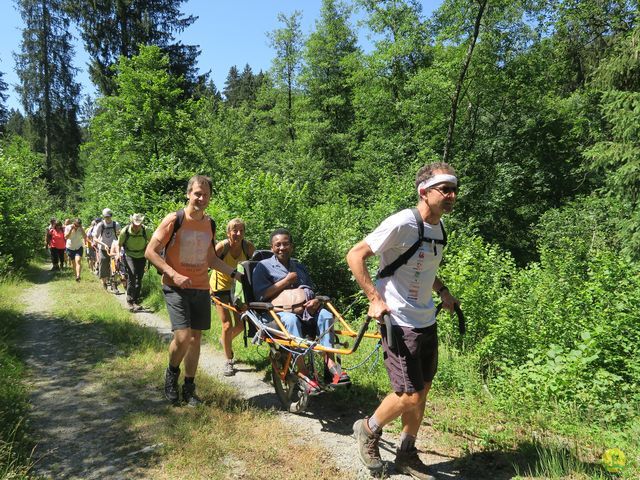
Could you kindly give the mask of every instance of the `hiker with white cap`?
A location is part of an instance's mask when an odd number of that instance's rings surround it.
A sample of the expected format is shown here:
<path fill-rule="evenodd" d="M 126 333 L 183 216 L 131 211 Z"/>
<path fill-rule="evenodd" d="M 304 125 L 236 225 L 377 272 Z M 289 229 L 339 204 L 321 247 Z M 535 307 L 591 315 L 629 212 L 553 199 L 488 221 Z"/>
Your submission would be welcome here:
<path fill-rule="evenodd" d="M 120 226 L 117 222 L 112 220 L 113 213 L 110 208 L 105 208 L 102 212 L 103 219 L 94 229 L 93 237 L 99 248 L 98 252 L 99 272 L 99 276 L 106 291 L 108 286 L 108 282 L 111 276 L 110 254 L 109 253 L 113 242 L 116 241 L 120 232 Z"/>
<path fill-rule="evenodd" d="M 139 305 L 142 282 L 146 263 L 145 250 L 149 240 L 149 236 L 146 228 L 143 224 L 145 216 L 139 213 L 134 213 L 130 218 L 130 224 L 125 227 L 121 232 L 118 238 L 118 243 L 121 250 L 124 250 L 123 260 L 125 269 L 127 273 L 127 285 L 126 287 L 127 303 L 131 311 L 139 311 L 143 308 Z"/>
<path fill-rule="evenodd" d="M 397 418 L 401 419 L 402 429 L 395 459 L 395 470 L 422 480 L 434 480 L 431 469 L 419 458 L 416 446 L 416 438 L 423 419 L 426 401 L 438 364 L 438 348 L 436 312 L 432 296 L 434 290 L 441 299 L 443 308 L 452 311 L 459 302 L 449 291 L 437 274 L 447 240 L 441 217 L 453 210 L 458 191 L 458 180 L 452 167 L 445 162 L 426 165 L 418 171 L 415 184 L 419 202 L 415 208 L 402 210 L 383 220 L 377 228 L 349 251 L 347 261 L 355 279 L 369 300 L 368 316 L 385 321 L 381 330 L 385 364 L 393 391 L 385 397 L 371 416 L 355 421 L 354 430 L 361 461 L 375 475 L 384 470 L 379 451 L 379 444 L 383 428 Z M 380 256 L 380 267 L 374 284 L 366 265 L 367 258 Z"/>

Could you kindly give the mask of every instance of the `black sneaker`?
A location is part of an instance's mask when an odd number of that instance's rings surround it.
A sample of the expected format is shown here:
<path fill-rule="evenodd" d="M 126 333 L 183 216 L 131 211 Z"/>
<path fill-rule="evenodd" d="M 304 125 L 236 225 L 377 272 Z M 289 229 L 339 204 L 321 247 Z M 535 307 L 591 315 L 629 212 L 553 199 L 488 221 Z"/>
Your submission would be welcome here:
<path fill-rule="evenodd" d="M 421 480 L 435 480 L 436 478 L 431 473 L 431 469 L 419 459 L 417 448 L 406 451 L 402 451 L 398 450 L 396 453 L 395 466 L 397 472 L 403 473 L 411 476 L 414 478 Z"/>
<path fill-rule="evenodd" d="M 196 388 L 195 383 L 191 383 L 189 384 L 185 383 L 182 387 L 182 392 L 183 400 L 188 407 L 197 407 L 203 404 L 202 400 L 197 396 L 195 392 Z"/>
<path fill-rule="evenodd" d="M 372 473 L 380 473 L 383 469 L 383 465 L 380 454 L 379 445 L 381 434 L 370 432 L 366 424 L 367 418 L 356 421 L 353 426 L 354 435 L 356 440 L 361 461 Z"/>
<path fill-rule="evenodd" d="M 167 367 L 165 374 L 165 379 L 164 390 L 165 396 L 172 404 L 176 404 L 179 400 L 178 383 L 179 371 L 174 373 Z"/>

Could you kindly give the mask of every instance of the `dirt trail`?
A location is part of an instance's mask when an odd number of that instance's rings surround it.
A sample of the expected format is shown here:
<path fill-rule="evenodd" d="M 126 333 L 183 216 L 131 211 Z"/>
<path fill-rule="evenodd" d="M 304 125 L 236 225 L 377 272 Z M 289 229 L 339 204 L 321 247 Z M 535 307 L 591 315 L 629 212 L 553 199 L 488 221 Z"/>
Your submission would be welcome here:
<path fill-rule="evenodd" d="M 26 339 L 22 347 L 32 374 L 31 378 L 32 426 L 37 435 L 36 464 L 35 473 L 50 478 L 116 479 L 145 478 L 145 467 L 149 465 L 146 453 L 153 450 L 155 446 L 139 444 L 117 425 L 126 412 L 143 404 L 156 411 L 164 401 L 158 394 L 160 388 L 116 396 L 105 391 L 92 366 L 101 359 L 118 355 L 113 346 L 101 340 L 96 326 L 69 323 L 53 317 L 47 312 L 49 294 L 46 282 L 48 274 L 43 272 L 41 282 L 27 291 L 24 299 L 27 304 Z M 279 411 L 282 421 L 301 432 L 301 441 L 325 446 L 328 458 L 337 466 L 363 479 L 371 479 L 367 470 L 361 466 L 351 430 L 353 422 L 366 414 L 353 405 L 347 405 L 341 412 L 323 405 L 322 397 L 314 398 L 307 413 L 297 415 Z M 203 345 L 200 370 L 237 388 L 241 395 L 259 408 L 279 409 L 279 402 L 271 384 L 264 380 L 265 374 L 240 363 L 238 373 L 232 377 L 222 377 L 224 357 L 210 345 Z M 452 459 L 424 452 L 420 457 L 435 468 L 440 479 L 463 479 Z M 136 322 L 155 330 L 166 339 L 172 338 L 168 322 L 154 314 L 141 312 L 134 315 Z M 385 433 L 381 448 L 382 458 L 388 462 L 388 475 L 395 480 L 403 480 L 411 477 L 395 473 L 393 467 L 396 439 Z M 116 298 L 125 306 L 124 294 Z"/>
<path fill-rule="evenodd" d="M 93 366 L 102 359 L 119 355 L 113 346 L 103 341 L 97 328 L 89 324 L 75 324 L 50 316 L 46 306 L 51 304 L 48 284 L 40 283 L 29 289 L 22 300 L 26 303 L 25 339 L 21 347 L 30 371 L 30 399 L 32 406 L 30 421 L 37 445 L 34 455 L 35 463 L 34 473 L 47 478 L 64 479 L 121 479 L 144 478 L 145 454 L 151 446 L 139 445 L 117 423 L 132 406 L 131 399 L 126 394 L 115 396 L 104 388 Z M 156 408 L 161 402 L 153 391 L 136 393 L 136 404 L 142 396 L 146 397 L 148 408 Z M 49 273 L 43 273 L 40 282 L 46 282 Z"/>

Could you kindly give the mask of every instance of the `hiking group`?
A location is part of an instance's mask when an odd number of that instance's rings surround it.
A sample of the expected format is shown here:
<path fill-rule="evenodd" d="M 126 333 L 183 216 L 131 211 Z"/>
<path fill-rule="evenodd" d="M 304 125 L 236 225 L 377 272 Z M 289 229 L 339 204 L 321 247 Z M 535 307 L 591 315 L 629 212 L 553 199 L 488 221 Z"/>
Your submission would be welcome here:
<path fill-rule="evenodd" d="M 429 469 L 419 458 L 415 444 L 424 413 L 426 400 L 438 363 L 438 342 L 433 290 L 440 296 L 443 308 L 452 311 L 458 303 L 437 275 L 447 240 L 441 216 L 452 211 L 458 193 L 458 181 L 452 167 L 444 162 L 423 166 L 417 173 L 415 185 L 418 201 L 415 208 L 402 210 L 390 216 L 347 253 L 347 265 L 369 301 L 368 315 L 380 322 L 385 364 L 392 390 L 369 417 L 356 421 L 353 427 L 361 462 L 375 475 L 384 470 L 379 448 L 383 427 L 397 418 L 401 419 L 402 429 L 395 460 L 396 470 L 420 479 L 434 479 Z M 140 309 L 140 289 L 147 259 L 161 274 L 162 289 L 174 336 L 169 346 L 169 361 L 164 376 L 164 395 L 173 404 L 200 405 L 202 401 L 197 394 L 195 380 L 200 354 L 202 331 L 210 329 L 212 296 L 226 304 L 230 304 L 233 282 L 242 276 L 236 268 L 240 262 L 251 258 L 257 248 L 245 238 L 245 223 L 236 217 L 227 224 L 225 240 L 216 243 L 216 222 L 204 213 L 211 199 L 212 186 L 210 177 L 196 175 L 189 180 L 186 191 L 187 204 L 184 208 L 166 215 L 152 234 L 148 235 L 142 214 L 131 215 L 129 224 L 122 229 L 112 218 L 112 211 L 106 207 L 85 233 L 78 218 L 61 236 L 61 224 L 53 219 L 46 238 L 54 269 L 62 268 L 61 250 L 76 260 L 78 281 L 80 276 L 78 238 L 86 239 L 91 266 L 93 261 L 106 290 L 114 275 L 114 263 L 122 265 L 126 282 L 127 302 L 133 311 Z M 334 319 L 315 297 L 311 278 L 305 266 L 292 258 L 293 236 L 288 230 L 281 228 L 272 232 L 270 240 L 271 257 L 261 260 L 253 272 L 254 297 L 262 301 L 271 301 L 284 292 L 295 289 L 305 291 L 297 311 L 277 313 L 288 330 L 296 336 L 309 326 L 317 331 L 330 331 Z M 223 374 L 229 376 L 236 374 L 231 340 L 244 330 L 239 315 L 215 304 L 222 324 L 221 342 L 226 359 Z M 350 384 L 350 379 L 329 354 L 325 355 L 325 374 L 333 385 Z M 371 278 L 366 262 L 372 256 L 380 257 L 380 268 L 375 280 Z M 178 384 L 182 365 L 185 381 L 180 389 Z M 314 385 L 309 385 L 308 394 L 315 394 Z M 320 342 L 331 342 L 330 334 Z"/>

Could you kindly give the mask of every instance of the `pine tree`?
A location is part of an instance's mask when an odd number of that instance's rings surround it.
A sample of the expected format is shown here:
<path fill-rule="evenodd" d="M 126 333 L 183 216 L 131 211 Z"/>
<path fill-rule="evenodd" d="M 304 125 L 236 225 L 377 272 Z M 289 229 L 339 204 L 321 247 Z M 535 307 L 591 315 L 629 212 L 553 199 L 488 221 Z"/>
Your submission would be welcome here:
<path fill-rule="evenodd" d="M 313 119 L 311 123 L 311 145 L 309 150 L 320 156 L 325 172 L 330 175 L 340 175 L 340 171 L 350 165 L 348 147 L 348 132 L 355 119 L 352 97 L 351 77 L 355 66 L 355 60 L 358 49 L 355 34 L 349 24 L 350 9 L 335 0 L 323 0 L 320 19 L 316 23 L 316 30 L 310 35 L 305 47 L 305 66 L 302 71 L 301 82 L 306 91 L 312 111 Z"/>
<path fill-rule="evenodd" d="M 239 105 L 238 92 L 239 91 L 240 77 L 237 67 L 234 64 L 229 70 L 225 83 L 223 94 L 226 101 L 229 106 L 235 107 Z"/>
<path fill-rule="evenodd" d="M 35 138 L 35 149 L 45 154 L 45 176 L 52 192 L 61 193 L 72 187 L 69 181 L 79 177 L 78 154 L 81 139 L 76 117 L 78 108 L 79 85 L 74 80 L 76 69 L 72 66 L 73 48 L 71 44 L 72 37 L 69 32 L 70 20 L 64 10 L 62 0 L 17 0 L 17 6 L 24 22 L 22 34 L 21 53 L 15 55 L 16 67 L 20 82 L 17 89 L 31 130 Z"/>
<path fill-rule="evenodd" d="M 278 14 L 278 20 L 283 24 L 282 28 L 275 30 L 268 35 L 276 52 L 276 56 L 273 61 L 273 71 L 277 87 L 284 91 L 286 96 L 285 119 L 290 140 L 294 141 L 296 137 L 293 101 L 294 103 L 294 93 L 298 85 L 298 77 L 301 69 L 302 49 L 304 40 L 301 29 L 301 15 L 300 11 L 295 11 L 289 16 Z"/>
<path fill-rule="evenodd" d="M 115 89 L 114 74 L 111 68 L 121 56 L 129 58 L 139 53 L 139 45 L 157 45 L 169 56 L 171 73 L 175 76 L 183 75 L 188 90 L 206 79 L 197 77 L 195 61 L 200 52 L 197 46 L 185 45 L 175 41 L 174 35 L 181 32 L 195 21 L 198 17 L 181 15 L 180 7 L 186 0 L 96 0 L 74 2 L 70 7 L 73 18 L 78 22 L 86 49 L 92 59 L 89 71 L 92 80 L 103 95 L 113 94 Z"/>
<path fill-rule="evenodd" d="M 0 132 L 3 132 L 8 119 L 9 112 L 8 111 L 5 103 L 8 97 L 7 91 L 8 87 L 7 83 L 3 80 L 4 73 L 0 71 Z"/>

